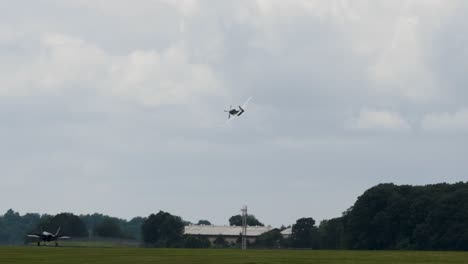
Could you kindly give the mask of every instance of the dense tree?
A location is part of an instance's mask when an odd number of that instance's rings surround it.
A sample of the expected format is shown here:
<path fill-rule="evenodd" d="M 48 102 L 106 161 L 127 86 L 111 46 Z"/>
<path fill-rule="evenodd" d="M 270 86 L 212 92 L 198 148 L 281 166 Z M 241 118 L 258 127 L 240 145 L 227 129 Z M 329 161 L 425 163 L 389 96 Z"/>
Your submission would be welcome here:
<path fill-rule="evenodd" d="M 185 236 L 184 239 L 184 245 L 182 245 L 186 248 L 209 248 L 211 245 L 210 241 L 205 237 L 189 236 Z"/>
<path fill-rule="evenodd" d="M 24 242 L 24 238 L 26 234 L 36 226 L 40 220 L 40 215 L 34 214 L 29 213 L 23 216 L 16 212 L 10 209 L 2 216 L 0 216 L 0 244 L 20 244 Z"/>
<path fill-rule="evenodd" d="M 141 227 L 144 222 L 147 218 L 139 217 L 134 217 L 129 221 L 124 223 L 121 227 L 122 231 L 125 236 L 139 240 L 141 240 Z"/>
<path fill-rule="evenodd" d="M 397 186 L 393 184 L 380 184 L 364 192 L 357 200 L 355 204 L 340 217 L 321 222 L 318 229 L 312 219 L 300 219 L 293 227 L 292 237 L 281 241 L 281 247 L 294 247 L 315 248 L 319 246 L 326 249 L 410 249 L 433 250 L 468 250 L 468 183 L 444 184 L 422 186 Z M 97 227 L 107 219 L 117 223 L 118 228 L 114 224 L 112 233 L 120 227 L 123 236 L 138 238 L 145 233 L 145 242 L 151 245 L 164 247 L 184 246 L 197 247 L 207 242 L 191 238 L 183 238 L 183 220 L 162 211 L 148 219 L 137 217 L 129 221 L 99 214 L 76 216 L 66 213 L 55 216 L 34 214 L 21 215 L 10 209 L 4 215 L 0 215 L 0 244 L 18 244 L 24 242 L 26 234 L 44 231 L 55 233 L 58 227 L 62 227 L 61 234 L 75 237 L 86 236 L 88 231 L 100 232 Z M 266 233 L 259 238 L 257 247 L 271 247 L 279 237 L 277 233 Z M 228 219 L 231 225 L 241 225 L 243 220 L 239 214 Z M 248 219 L 248 225 L 263 225 L 251 214 Z M 224 246 L 221 239 L 217 246 Z"/>
<path fill-rule="evenodd" d="M 228 242 L 221 236 L 219 236 L 214 240 L 213 245 L 214 247 L 219 248 L 225 248 L 229 246 Z"/>
<path fill-rule="evenodd" d="M 22 221 L 21 220 L 21 217 L 19 213 L 14 211 L 11 209 L 10 209 L 4 214 L 3 219 L 5 223 L 9 224 Z"/>
<path fill-rule="evenodd" d="M 247 225 L 250 226 L 264 226 L 264 224 L 259 221 L 254 215 L 248 215 L 247 218 Z M 230 226 L 242 226 L 242 216 L 240 215 L 235 215 L 229 218 L 229 222 Z"/>
<path fill-rule="evenodd" d="M 318 248 L 318 244 L 319 238 L 318 230 L 315 226 L 315 220 L 312 218 L 301 218 L 296 221 L 296 224 L 293 225 L 291 238 L 292 246 L 296 248 Z"/>
<path fill-rule="evenodd" d="M 109 216 L 101 214 L 96 213 L 94 214 L 80 215 L 80 217 L 86 225 L 87 228 L 91 236 L 99 236 L 99 234 L 95 234 L 96 228 L 100 225 L 105 221 L 107 222 L 111 221 L 118 225 L 121 233 L 119 237 L 130 239 L 134 239 L 141 240 L 141 226 L 145 219 L 141 217 L 136 217 L 127 222 L 127 220 Z"/>
<path fill-rule="evenodd" d="M 242 226 L 242 216 L 240 215 L 234 215 L 229 218 L 229 225 L 232 226 Z"/>
<path fill-rule="evenodd" d="M 211 222 L 207 220 L 199 220 L 197 224 L 200 225 L 211 225 Z"/>
<path fill-rule="evenodd" d="M 341 249 L 345 248 L 344 239 L 344 229 L 343 222 L 342 218 L 335 218 L 328 220 L 324 220 L 320 223 L 319 230 L 320 243 L 320 247 L 326 249 Z"/>
<path fill-rule="evenodd" d="M 24 226 L 28 226 L 31 227 L 35 226 L 40 222 L 41 218 L 42 217 L 38 214 L 34 213 L 28 213 L 24 215 L 23 214 L 21 221 L 21 222 Z"/>
<path fill-rule="evenodd" d="M 468 250 L 468 183 L 459 183 L 455 184 L 441 184 L 422 186 L 398 186 L 391 184 L 381 184 L 370 189 L 360 196 L 354 205 L 342 218 L 344 229 L 345 242 L 347 247 L 353 249 L 414 249 L 437 250 Z"/>
<path fill-rule="evenodd" d="M 0 244 L 9 244 L 10 240 L 10 238 L 8 230 L 4 223 L 3 219 L 0 219 Z"/>
<path fill-rule="evenodd" d="M 93 214 L 81 215 L 79 216 L 81 219 L 85 224 L 88 231 L 91 236 L 94 236 L 94 232 L 97 226 L 107 218 L 109 217 L 102 214 L 95 213 Z"/>
<path fill-rule="evenodd" d="M 23 230 L 20 229 L 22 225 L 20 223 L 22 219 L 19 213 L 15 212 L 11 209 L 9 209 L 3 216 L 0 223 L 0 239 L 6 244 L 14 243 L 18 242 L 16 240 L 15 233 L 23 233 Z"/>
<path fill-rule="evenodd" d="M 93 233 L 94 235 L 102 237 L 112 237 L 116 238 L 123 237 L 123 234 L 119 224 L 117 220 L 112 218 L 107 218 L 102 221 L 102 222 L 95 226 Z"/>
<path fill-rule="evenodd" d="M 262 248 L 271 248 L 269 249 L 276 248 L 280 248 L 284 245 L 283 240 L 283 236 L 279 230 L 278 229 L 274 229 L 270 231 L 263 234 L 259 236 L 255 242 L 255 247 Z"/>
<path fill-rule="evenodd" d="M 41 231 L 46 230 L 54 234 L 60 227 L 60 233 L 68 236 L 77 237 L 88 237 L 88 231 L 84 222 L 77 216 L 73 214 L 69 213 L 62 213 L 52 217 L 47 217 L 42 220 L 36 228 L 36 233 Z"/>
<path fill-rule="evenodd" d="M 179 247 L 182 242 L 184 227 L 184 223 L 180 217 L 171 215 L 172 214 L 165 212 L 161 211 L 156 214 L 151 214 L 142 225 L 142 233 L 143 241 L 148 245 L 159 247 Z"/>
<path fill-rule="evenodd" d="M 104 221 L 110 220 L 118 224 L 121 234 L 119 237 L 128 238 L 135 238 L 139 239 L 141 236 L 141 228 L 144 218 L 136 217 L 129 221 L 100 214 L 86 215 L 78 216 L 85 225 L 86 232 L 77 232 L 69 229 L 76 229 L 77 223 L 79 227 L 80 225 L 75 216 L 69 219 L 71 214 L 61 214 L 56 216 L 46 215 L 41 215 L 33 213 L 28 213 L 22 216 L 18 213 L 10 209 L 4 215 L 0 215 L 0 244 L 21 244 L 27 242 L 34 242 L 37 240 L 25 237 L 27 234 L 36 233 L 44 231 L 55 233 L 60 226 L 61 228 L 60 234 L 76 237 L 85 236 L 88 231 L 91 235 L 95 231 L 96 227 Z M 69 225 L 76 226 L 71 228 Z"/>

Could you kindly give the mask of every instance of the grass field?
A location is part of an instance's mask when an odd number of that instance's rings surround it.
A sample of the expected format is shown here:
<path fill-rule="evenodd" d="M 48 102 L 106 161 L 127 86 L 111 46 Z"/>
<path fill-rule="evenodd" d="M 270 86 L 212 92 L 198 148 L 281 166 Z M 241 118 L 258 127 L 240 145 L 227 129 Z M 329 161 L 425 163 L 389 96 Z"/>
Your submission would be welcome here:
<path fill-rule="evenodd" d="M 110 248 L 131 247 L 137 247 L 141 244 L 140 243 L 136 241 L 122 240 L 85 240 L 81 241 L 77 240 L 73 240 L 69 241 L 60 241 L 59 244 L 62 247 L 80 247 L 103 248 Z M 53 247 L 55 243 L 53 242 L 48 242 L 46 246 Z M 29 246 L 33 246 L 33 247 L 37 245 L 37 242 L 26 244 Z"/>
<path fill-rule="evenodd" d="M 215 250 L 211 249 L 201 250 L 173 249 L 114 248 L 65 248 L 43 247 L 39 248 L 33 247 L 0 247 L 0 263 L 10 264 L 21 263 L 30 264 L 39 263 L 56 264 L 60 263 L 101 264 L 113 263 L 117 264 L 152 263 L 183 264 L 250 264 L 284 263 L 292 264 L 299 263 L 326 263 L 353 264 L 366 263 L 370 264 L 381 263 L 407 264 L 430 263 L 468 263 L 468 252 L 415 252 L 393 251 L 310 251 L 288 250 L 250 250 L 246 251 L 234 250 Z"/>

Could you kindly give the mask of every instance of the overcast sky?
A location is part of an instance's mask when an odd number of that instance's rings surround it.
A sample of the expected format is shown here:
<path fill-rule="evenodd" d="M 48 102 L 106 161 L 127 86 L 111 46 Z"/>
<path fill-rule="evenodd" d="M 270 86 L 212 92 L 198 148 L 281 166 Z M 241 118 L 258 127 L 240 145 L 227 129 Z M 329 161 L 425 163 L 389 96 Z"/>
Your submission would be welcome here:
<path fill-rule="evenodd" d="M 301 217 L 313 217 L 318 220 L 336 217 L 352 205 L 363 191 L 379 183 L 425 184 L 468 180 L 468 2 L 463 0 L 352 0 L 237 0 L 233 1 L 205 0 L 69 0 L 0 0 L 0 213 L 12 208 L 21 212 L 59 213 L 65 211 L 78 214 L 99 212 L 125 218 L 143 216 L 165 210 L 191 221 L 207 219 L 217 224 L 226 224 L 229 216 L 239 213 L 243 204 L 263 222 L 274 226 L 291 224 Z M 253 96 L 246 113 L 227 126 L 225 109 L 242 104 L 249 96 Z"/>

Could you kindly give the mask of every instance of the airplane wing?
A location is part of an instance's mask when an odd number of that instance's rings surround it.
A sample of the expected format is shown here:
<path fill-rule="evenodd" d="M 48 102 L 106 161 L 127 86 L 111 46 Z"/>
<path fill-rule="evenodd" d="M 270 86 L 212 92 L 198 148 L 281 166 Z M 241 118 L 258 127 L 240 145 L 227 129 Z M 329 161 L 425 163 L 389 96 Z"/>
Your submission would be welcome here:
<path fill-rule="evenodd" d="M 230 127 L 231 122 L 235 119 L 237 119 L 238 115 L 231 115 L 229 119 L 227 121 L 226 119 L 225 125 L 229 125 Z"/>
<path fill-rule="evenodd" d="M 58 237 L 58 239 L 69 239 L 72 237 L 66 236 L 60 236 L 62 237 Z"/>
<path fill-rule="evenodd" d="M 36 235 L 27 235 L 27 237 L 36 238 L 40 238 L 40 236 Z"/>
<path fill-rule="evenodd" d="M 252 98 L 252 96 L 250 96 L 243 105 L 242 107 L 245 111 L 245 109 Z"/>

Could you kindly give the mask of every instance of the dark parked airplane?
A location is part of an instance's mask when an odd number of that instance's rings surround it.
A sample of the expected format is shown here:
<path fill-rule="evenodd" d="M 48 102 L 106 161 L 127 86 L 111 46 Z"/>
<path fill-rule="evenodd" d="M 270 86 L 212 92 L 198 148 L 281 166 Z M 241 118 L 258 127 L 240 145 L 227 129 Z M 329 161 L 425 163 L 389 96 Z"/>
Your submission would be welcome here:
<path fill-rule="evenodd" d="M 44 242 L 44 246 L 47 242 L 55 241 L 55 246 L 58 246 L 58 240 L 61 239 L 68 239 L 71 237 L 65 236 L 58 236 L 61 228 L 60 226 L 55 234 L 54 234 L 44 231 L 41 233 L 36 234 L 32 235 L 26 235 L 29 237 L 38 239 L 37 244 L 39 247 L 42 240 Z"/>
<path fill-rule="evenodd" d="M 253 97 L 249 97 L 245 103 L 244 102 L 243 106 L 239 106 L 239 109 L 232 109 L 232 106 L 230 106 L 230 110 L 226 110 L 224 111 L 228 113 L 228 119 L 230 119 L 232 117 L 236 117 L 242 115 L 245 111 L 245 107 L 246 109 L 247 105 L 252 98 Z"/>

